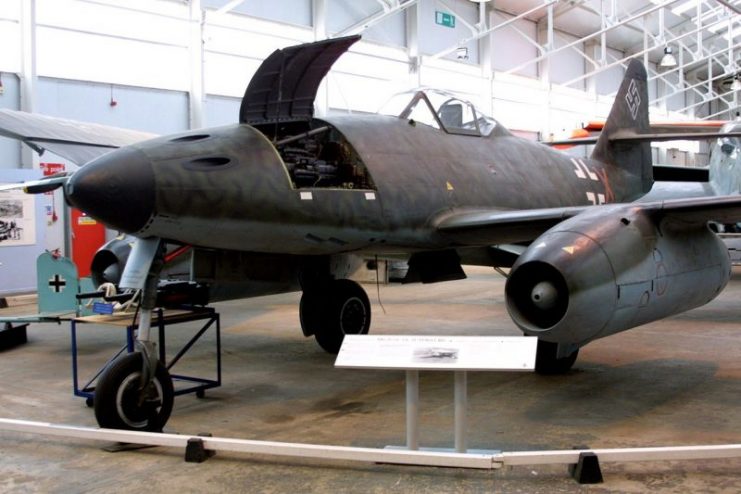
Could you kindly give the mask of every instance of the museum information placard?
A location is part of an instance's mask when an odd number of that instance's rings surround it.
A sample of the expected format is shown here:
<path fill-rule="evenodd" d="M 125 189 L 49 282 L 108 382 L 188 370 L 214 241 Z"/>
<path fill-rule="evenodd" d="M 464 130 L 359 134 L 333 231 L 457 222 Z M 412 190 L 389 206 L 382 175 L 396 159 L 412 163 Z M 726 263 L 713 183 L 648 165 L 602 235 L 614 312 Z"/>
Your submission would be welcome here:
<path fill-rule="evenodd" d="M 414 369 L 424 370 L 483 371 L 530 371 L 534 370 L 537 338 L 520 336 L 419 336 L 389 335 L 346 335 L 334 366 L 341 368 L 369 368 L 409 370 Z"/>

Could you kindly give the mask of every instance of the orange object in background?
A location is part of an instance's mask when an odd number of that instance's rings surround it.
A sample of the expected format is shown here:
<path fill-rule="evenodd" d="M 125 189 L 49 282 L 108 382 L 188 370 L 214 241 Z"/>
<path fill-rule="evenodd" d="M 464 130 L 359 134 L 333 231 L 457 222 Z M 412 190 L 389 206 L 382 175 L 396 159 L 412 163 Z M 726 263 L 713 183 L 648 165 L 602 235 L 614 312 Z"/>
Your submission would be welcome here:
<path fill-rule="evenodd" d="M 88 216 L 84 213 L 74 208 L 70 208 L 71 228 L 71 242 L 72 260 L 77 267 L 78 271 L 79 277 L 89 276 L 92 259 L 96 252 L 105 242 L 105 228 L 103 224 Z"/>
<path fill-rule="evenodd" d="M 728 121 L 722 120 L 696 120 L 692 121 L 665 121 L 651 122 L 650 126 L 656 130 L 665 130 L 677 128 L 697 129 L 699 130 L 706 129 L 710 131 L 718 130 Z M 594 132 L 602 131 L 604 125 L 604 121 L 594 120 L 596 121 L 590 121 L 581 128 L 584 130 Z"/>
<path fill-rule="evenodd" d="M 576 139 L 590 137 L 590 133 L 584 129 L 574 129 L 570 135 L 569 139 Z M 561 144 L 563 145 L 555 145 L 554 147 L 555 149 L 564 150 L 574 147 L 573 145 Z"/>

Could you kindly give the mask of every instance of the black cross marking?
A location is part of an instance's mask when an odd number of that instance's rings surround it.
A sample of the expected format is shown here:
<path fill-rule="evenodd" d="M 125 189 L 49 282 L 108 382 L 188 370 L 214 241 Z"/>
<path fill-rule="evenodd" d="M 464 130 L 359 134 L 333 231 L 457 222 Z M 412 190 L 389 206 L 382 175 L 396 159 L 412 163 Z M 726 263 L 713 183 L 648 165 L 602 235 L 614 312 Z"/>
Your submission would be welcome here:
<path fill-rule="evenodd" d="M 55 293 L 59 293 L 63 291 L 63 290 L 66 285 L 66 280 L 56 273 L 53 278 L 50 279 L 48 285 L 53 289 Z"/>

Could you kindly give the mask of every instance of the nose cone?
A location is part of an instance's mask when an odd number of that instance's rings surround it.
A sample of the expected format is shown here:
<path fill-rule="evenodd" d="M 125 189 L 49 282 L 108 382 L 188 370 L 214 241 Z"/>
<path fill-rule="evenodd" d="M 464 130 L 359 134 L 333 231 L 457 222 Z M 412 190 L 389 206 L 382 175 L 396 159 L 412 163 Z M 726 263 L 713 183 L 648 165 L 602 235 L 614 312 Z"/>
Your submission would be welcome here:
<path fill-rule="evenodd" d="M 155 207 L 155 183 L 151 162 L 141 151 L 131 148 L 122 148 L 106 154 L 94 160 L 76 172 L 66 185 L 66 197 L 71 204 L 110 227 L 128 233 L 134 233 L 142 229 L 150 219 Z"/>

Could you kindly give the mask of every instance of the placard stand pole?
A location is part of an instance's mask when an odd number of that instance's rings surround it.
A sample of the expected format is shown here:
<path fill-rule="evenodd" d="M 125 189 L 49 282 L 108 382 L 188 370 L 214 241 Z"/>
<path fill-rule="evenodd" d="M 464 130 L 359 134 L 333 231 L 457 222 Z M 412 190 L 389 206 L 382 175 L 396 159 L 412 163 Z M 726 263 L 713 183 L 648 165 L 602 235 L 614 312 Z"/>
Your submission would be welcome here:
<path fill-rule="evenodd" d="M 454 410 L 455 430 L 455 451 L 459 453 L 464 453 L 467 451 L 466 438 L 466 433 L 467 423 L 466 419 L 467 409 L 467 373 L 464 371 L 454 371 L 454 402 L 455 406 Z"/>
<path fill-rule="evenodd" d="M 406 440 L 407 449 L 412 450 L 419 450 L 419 372 L 416 370 L 406 370 L 406 428 L 407 442 Z"/>

